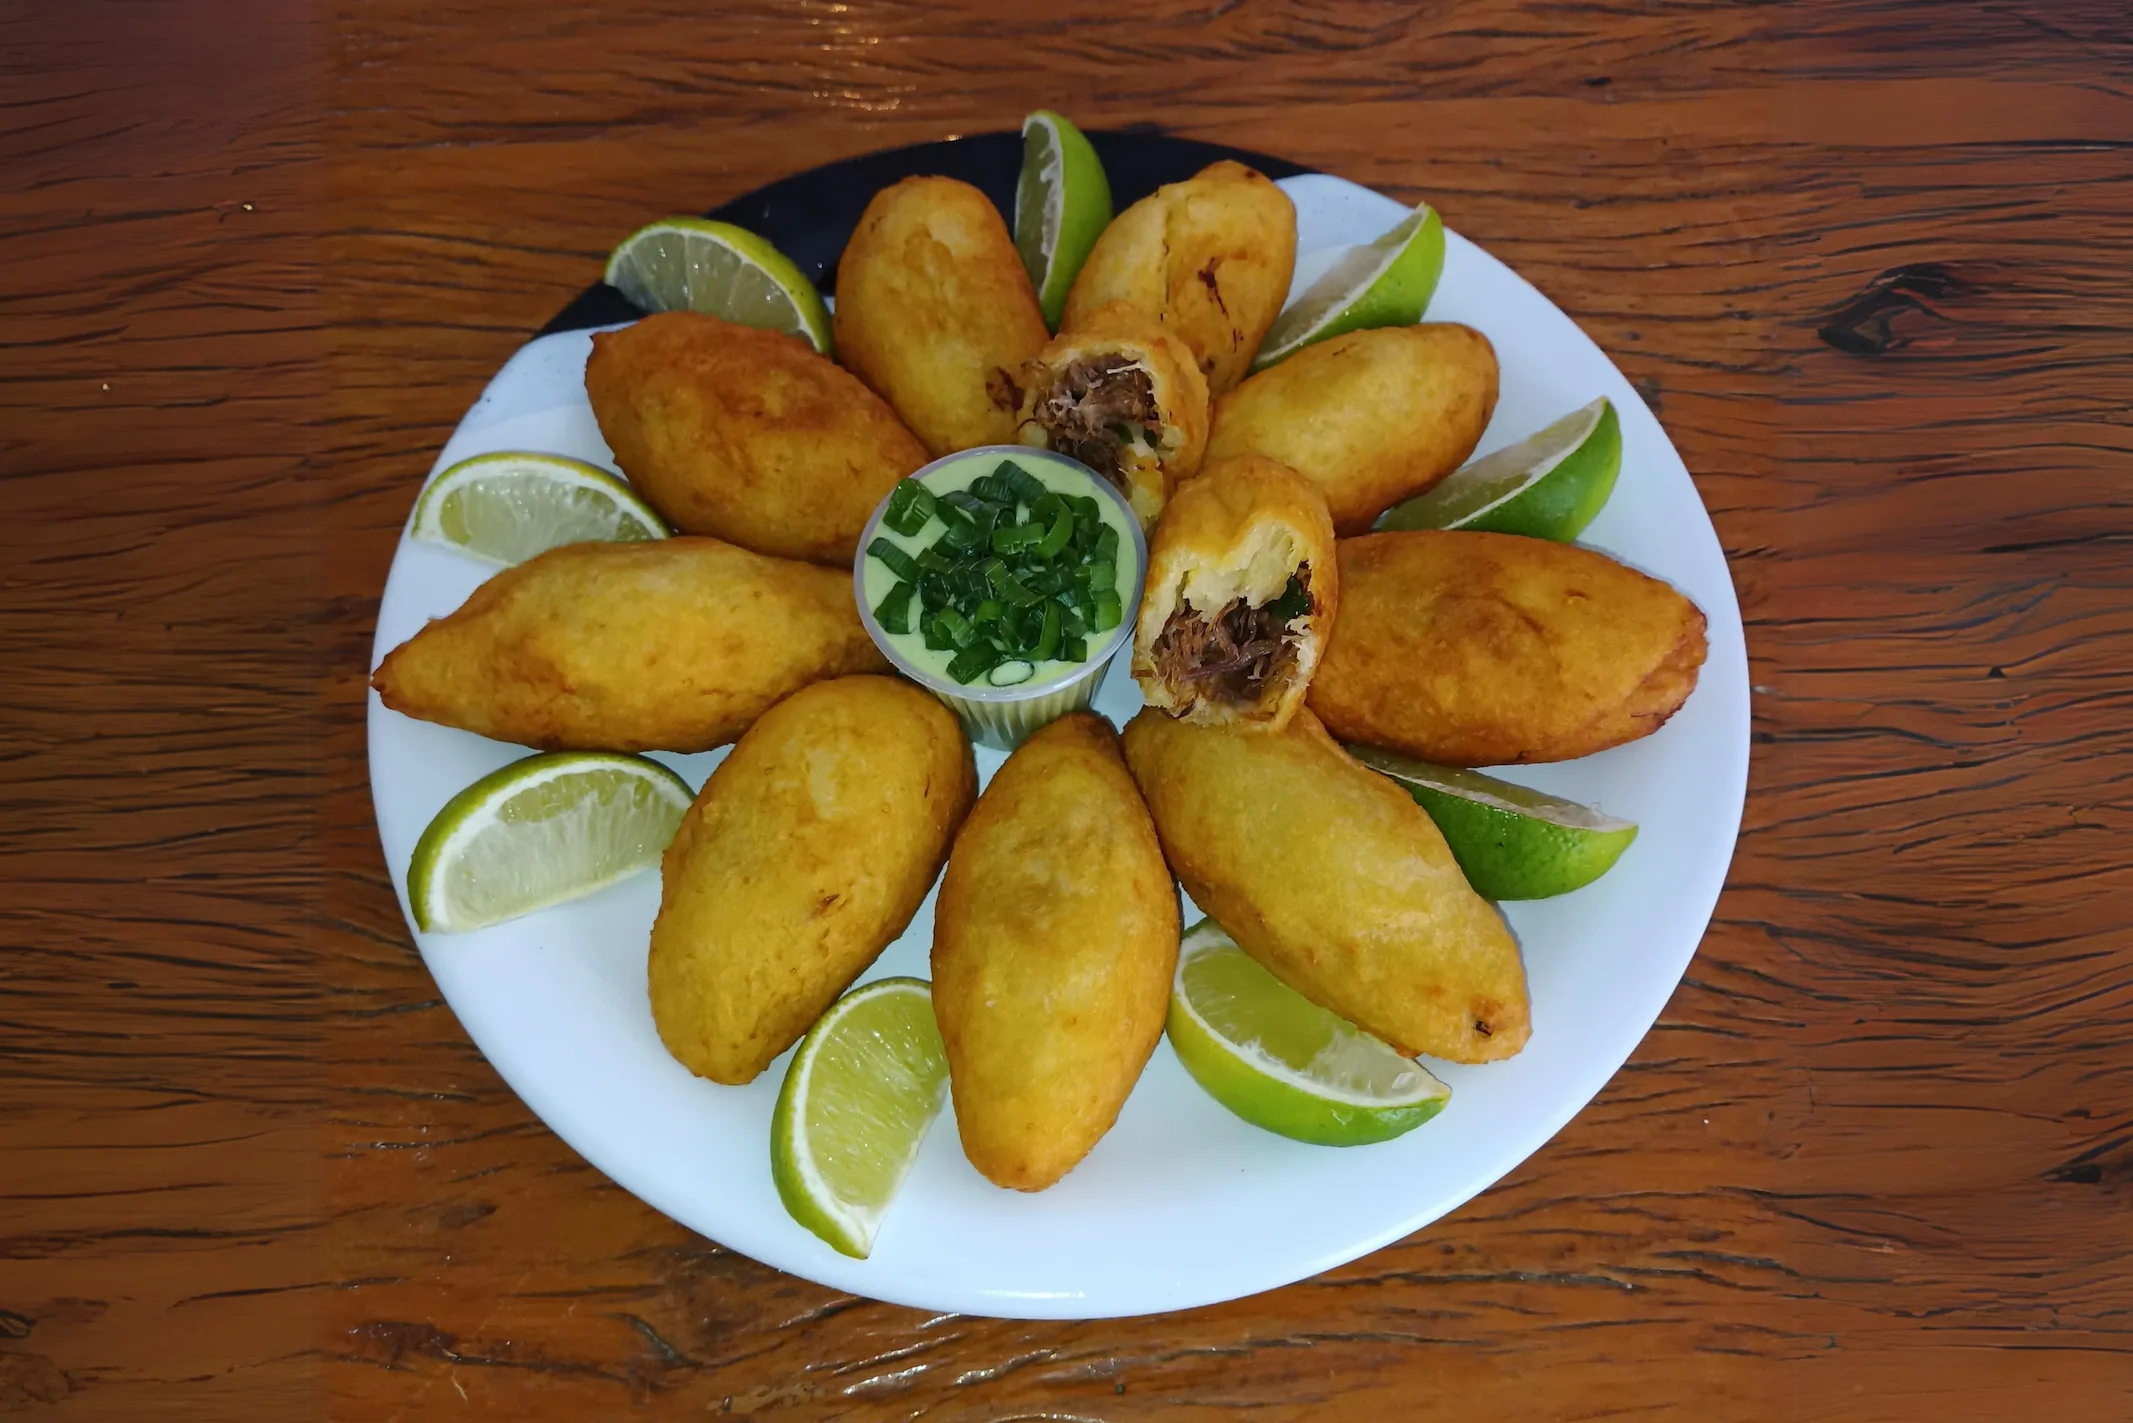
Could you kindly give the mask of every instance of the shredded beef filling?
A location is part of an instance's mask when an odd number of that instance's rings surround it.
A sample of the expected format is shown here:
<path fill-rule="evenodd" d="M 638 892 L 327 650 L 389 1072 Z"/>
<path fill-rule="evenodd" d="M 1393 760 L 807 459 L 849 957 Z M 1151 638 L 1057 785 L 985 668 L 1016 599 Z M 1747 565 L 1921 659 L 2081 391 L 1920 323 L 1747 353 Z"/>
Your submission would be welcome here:
<path fill-rule="evenodd" d="M 1235 706 L 1251 706 L 1261 701 L 1270 683 L 1280 680 L 1296 662 L 1299 633 L 1287 624 L 1308 609 L 1308 565 L 1302 566 L 1284 596 L 1254 608 L 1239 598 L 1212 619 L 1188 605 L 1181 605 L 1167 621 L 1151 652 L 1158 678 L 1173 686 L 1191 689 L 1196 696 Z M 1300 594 L 1304 605 L 1296 606 Z"/>
<path fill-rule="evenodd" d="M 1148 373 L 1123 356 L 1107 355 L 1077 359 L 1060 370 L 1046 393 L 1035 406 L 1034 417 L 1047 435 L 1049 446 L 1093 468 L 1117 485 L 1122 483 L 1122 448 L 1138 429 L 1156 427 L 1159 418 Z"/>

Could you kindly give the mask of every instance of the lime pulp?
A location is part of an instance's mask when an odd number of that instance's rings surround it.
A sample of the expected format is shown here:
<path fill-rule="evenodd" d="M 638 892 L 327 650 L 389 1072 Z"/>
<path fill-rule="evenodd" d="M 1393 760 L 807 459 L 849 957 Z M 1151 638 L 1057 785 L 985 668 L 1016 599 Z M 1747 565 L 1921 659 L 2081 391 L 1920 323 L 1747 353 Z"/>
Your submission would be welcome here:
<path fill-rule="evenodd" d="M 415 539 L 444 546 L 504 566 L 517 564 L 555 547 L 589 541 L 637 541 L 668 537 L 668 527 L 620 478 L 596 466 L 561 455 L 515 451 L 477 455 L 450 466 L 433 479 L 418 501 L 410 531 Z"/>
<path fill-rule="evenodd" d="M 1420 322 L 1441 275 L 1445 252 L 1444 230 L 1439 215 L 1425 203 L 1372 242 L 1350 248 L 1278 315 L 1253 362 L 1253 371 L 1264 369 L 1312 343 L 1355 330 Z"/>
<path fill-rule="evenodd" d="M 818 352 L 829 353 L 831 342 L 829 314 L 818 291 L 793 262 L 761 236 L 730 223 L 691 217 L 671 217 L 650 223 L 623 240 L 610 255 L 603 278 L 633 304 L 649 312 L 696 311 L 740 324 L 783 332 L 808 339 Z"/>
<path fill-rule="evenodd" d="M 1622 450 L 1619 420 L 1612 403 L 1603 396 L 1520 441 L 1468 463 L 1423 494 L 1388 511 L 1378 523 L 1383 529 L 1466 529 L 1569 541 L 1581 534 L 1605 505 L 1619 474 Z"/>
<path fill-rule="evenodd" d="M 1111 191 L 1102 164 L 1089 141 L 1066 117 L 1048 109 L 1031 112 L 1023 124 L 1024 158 L 1016 193 L 1015 240 L 1049 328 L 1057 330 L 1073 281 L 1113 214 Z"/>

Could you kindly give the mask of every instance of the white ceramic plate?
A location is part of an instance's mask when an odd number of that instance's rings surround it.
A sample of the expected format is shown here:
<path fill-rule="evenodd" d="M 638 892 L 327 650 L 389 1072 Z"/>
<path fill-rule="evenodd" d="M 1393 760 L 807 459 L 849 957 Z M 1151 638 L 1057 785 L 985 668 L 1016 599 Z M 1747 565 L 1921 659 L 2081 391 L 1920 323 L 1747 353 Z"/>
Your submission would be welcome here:
<path fill-rule="evenodd" d="M 1340 1151 L 1297 1144 L 1246 1125 L 1201 1092 L 1162 1043 L 1112 1131 L 1062 1183 L 1036 1196 L 995 1189 L 966 1164 L 949 1114 L 936 1124 L 867 1261 L 838 1255 L 785 1215 L 767 1166 L 770 1119 L 786 1058 L 745 1089 L 697 1080 L 662 1050 L 646 1003 L 646 944 L 660 893 L 656 872 L 493 930 L 457 936 L 414 933 L 428 967 L 473 1040 L 531 1109 L 586 1159 L 652 1206 L 730 1248 L 830 1287 L 931 1310 L 1028 1317 L 1093 1317 L 1163 1311 L 1242 1296 L 1318 1274 L 1422 1228 L 1486 1188 L 1542 1145 L 1600 1090 L 1656 1019 L 1697 947 L 1726 875 L 1742 808 L 1748 755 L 1748 683 L 1739 611 L 1715 532 L 1679 456 L 1632 386 L 1566 315 L 1489 254 L 1448 232 L 1446 268 L 1428 318 L 1466 322 L 1489 335 L 1502 362 L 1501 398 L 1480 450 L 1497 448 L 1604 393 L 1619 409 L 1625 454 L 1618 489 L 1583 541 L 1675 584 L 1706 611 L 1711 649 L 1696 693 L 1652 738 L 1574 763 L 1511 769 L 1508 776 L 1638 821 L 1641 835 L 1609 875 L 1571 896 L 1506 907 L 1529 967 L 1532 1043 L 1513 1061 L 1482 1067 L 1430 1064 L 1454 1089 L 1450 1106 L 1431 1123 L 1391 1143 Z M 576 331 L 535 340 L 505 365 L 439 455 L 435 469 L 487 450 L 546 449 L 614 467 L 581 389 L 589 335 Z M 413 847 L 431 816 L 461 787 L 526 751 L 387 712 L 372 694 L 368 727 L 374 802 L 386 859 L 402 890 Z M 488 574 L 486 566 L 403 540 L 382 599 L 372 664 L 432 618 L 451 612 Z M 1307 255 L 1372 238 L 1405 214 L 1400 204 L 1339 179 L 1310 174 L 1282 182 L 1299 208 L 1299 284 L 1324 265 Z M 933 899 L 865 976 L 928 975 Z M 1121 725 L 1141 703 L 1120 656 L 1096 705 Z M 722 753 L 663 758 L 699 786 Z M 1003 758 L 979 749 L 982 780 Z"/>

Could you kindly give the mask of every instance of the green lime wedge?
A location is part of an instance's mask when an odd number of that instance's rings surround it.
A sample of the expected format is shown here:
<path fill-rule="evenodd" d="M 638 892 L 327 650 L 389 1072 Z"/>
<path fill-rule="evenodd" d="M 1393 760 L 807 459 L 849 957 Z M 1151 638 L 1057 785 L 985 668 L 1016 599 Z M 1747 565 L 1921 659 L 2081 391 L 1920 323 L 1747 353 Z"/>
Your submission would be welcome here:
<path fill-rule="evenodd" d="M 1430 765 L 1375 748 L 1350 747 L 1358 761 L 1395 779 L 1427 812 L 1436 823 L 1475 892 L 1491 900 L 1540 899 L 1568 893 L 1593 882 L 1613 866 L 1637 835 L 1637 826 L 1584 805 L 1470 770 Z"/>
<path fill-rule="evenodd" d="M 1048 109 L 1031 112 L 1023 124 L 1024 157 L 1016 194 L 1015 241 L 1038 295 L 1048 327 L 1057 330 L 1072 282 L 1113 214 L 1111 192 L 1102 164 L 1088 140 L 1067 118 Z"/>
<path fill-rule="evenodd" d="M 1267 1130 L 1316 1145 L 1351 1146 L 1390 1140 L 1435 1117 L 1449 1099 L 1450 1089 L 1420 1065 L 1286 986 L 1248 955 L 1213 920 L 1203 920 L 1183 935 L 1166 1028 L 1180 1061 L 1207 1092 L 1241 1118 Z"/>
<path fill-rule="evenodd" d="M 617 753 L 571 752 L 535 755 L 510 764 L 461 791 L 438 812 L 420 838 L 412 858 L 406 887 L 418 928 L 432 932 L 463 932 L 488 926 L 588 894 L 657 864 L 695 796 L 684 780 L 669 768 L 645 758 Z"/>
<path fill-rule="evenodd" d="M 1441 218 L 1424 203 L 1388 232 L 1369 243 L 1352 247 L 1280 313 L 1264 338 L 1251 370 L 1263 370 L 1310 344 L 1353 330 L 1418 323 L 1438 283 L 1444 262 L 1445 241 Z"/>
<path fill-rule="evenodd" d="M 830 352 L 831 324 L 820 294 L 799 268 L 765 239 L 733 224 L 691 217 L 671 217 L 649 224 L 628 237 L 611 253 L 603 279 L 635 305 L 649 312 L 685 310 L 710 314 L 732 322 L 808 338 L 818 352 Z"/>
<path fill-rule="evenodd" d="M 417 502 L 410 536 L 508 567 L 553 548 L 579 542 L 648 540 L 669 537 L 669 528 L 619 477 L 590 464 L 562 456 L 532 452 L 500 452 L 475 456 L 452 465 L 433 479 Z"/>
<path fill-rule="evenodd" d="M 903 977 L 874 981 L 846 993 L 810 1030 L 791 1059 L 775 1109 L 771 1137 L 771 1170 L 780 1198 L 793 1218 L 843 1254 L 865 1259 L 880 1225 L 943 1102 L 947 1086 L 947 1064 L 926 981 Z"/>
<path fill-rule="evenodd" d="M 1621 464 L 1620 423 L 1612 403 L 1603 396 L 1523 440 L 1468 463 L 1423 494 L 1389 510 L 1377 524 L 1382 529 L 1462 529 L 1517 534 L 1566 542 L 1575 539 L 1599 513 L 1614 488 Z"/>

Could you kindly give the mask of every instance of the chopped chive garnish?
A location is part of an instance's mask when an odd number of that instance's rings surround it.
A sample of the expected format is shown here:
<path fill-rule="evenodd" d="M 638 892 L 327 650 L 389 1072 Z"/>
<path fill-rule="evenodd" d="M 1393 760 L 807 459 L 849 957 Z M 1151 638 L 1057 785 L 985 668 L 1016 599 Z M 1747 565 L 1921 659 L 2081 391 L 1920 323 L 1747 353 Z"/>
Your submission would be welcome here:
<path fill-rule="evenodd" d="M 1062 619 L 1059 605 L 1055 602 L 1047 602 L 1044 606 L 1041 622 L 1034 643 L 1026 649 L 1026 654 L 1031 660 L 1039 662 L 1052 659 L 1058 650 L 1062 633 Z"/>
<path fill-rule="evenodd" d="M 1092 630 L 1099 633 L 1107 632 L 1119 625 L 1123 613 L 1121 600 L 1115 589 L 1105 588 L 1095 594 L 1090 623 Z"/>
<path fill-rule="evenodd" d="M 917 633 L 929 649 L 953 652 L 948 671 L 955 682 L 1012 686 L 1030 679 L 1037 665 L 1050 660 L 1085 661 L 1095 638 L 1118 627 L 1125 613 L 1117 585 L 1120 534 L 1106 522 L 1099 499 L 1053 490 L 1011 459 L 957 490 L 939 494 L 908 478 L 891 491 L 879 527 L 912 543 L 877 536 L 867 549 L 897 580 L 872 611 L 883 631 L 893 634 Z M 1275 608 L 1286 617 L 1294 593 L 1308 610 L 1308 596 L 1294 580 Z"/>
<path fill-rule="evenodd" d="M 944 606 L 934 616 L 935 625 L 956 647 L 967 647 L 976 635 L 974 624 L 963 614 L 952 606 Z"/>
<path fill-rule="evenodd" d="M 990 571 L 989 576 L 993 592 L 1004 602 L 1020 607 L 1037 602 L 1041 595 L 1031 591 L 1004 566 L 996 564 Z"/>
<path fill-rule="evenodd" d="M 919 574 L 919 564 L 902 547 L 887 539 L 876 537 L 870 544 L 868 550 L 870 556 L 879 560 L 901 580 L 907 582 L 915 580 Z"/>
<path fill-rule="evenodd" d="M 1036 554 L 1047 559 L 1055 557 L 1065 549 L 1073 531 L 1074 517 L 1069 509 L 1062 506 L 1036 548 Z"/>
<path fill-rule="evenodd" d="M 1010 527 L 1002 526 L 995 529 L 992 539 L 992 547 L 995 553 L 1002 555 L 1010 555 L 1027 549 L 1039 543 L 1045 536 L 1046 530 L 1032 523 Z"/>
<path fill-rule="evenodd" d="M 1309 613 L 1311 609 L 1310 595 L 1298 577 L 1291 575 L 1283 593 L 1267 605 L 1267 610 L 1284 623 Z"/>
<path fill-rule="evenodd" d="M 874 609 L 876 619 L 884 631 L 893 634 L 904 634 L 910 631 L 910 609 L 915 590 L 910 582 L 899 581 Z"/>
<path fill-rule="evenodd" d="M 894 531 L 911 538 L 921 532 L 934 513 L 935 497 L 919 480 L 906 477 L 892 491 L 882 521 Z"/>
<path fill-rule="evenodd" d="M 947 669 L 948 676 L 959 684 L 968 684 L 992 669 L 1001 659 L 1001 651 L 988 642 L 977 641 L 962 649 L 949 663 Z"/>

